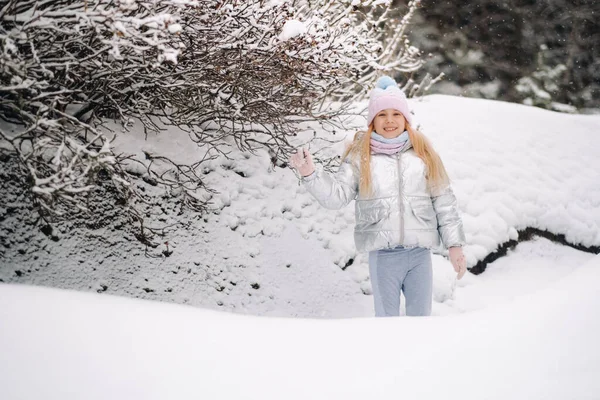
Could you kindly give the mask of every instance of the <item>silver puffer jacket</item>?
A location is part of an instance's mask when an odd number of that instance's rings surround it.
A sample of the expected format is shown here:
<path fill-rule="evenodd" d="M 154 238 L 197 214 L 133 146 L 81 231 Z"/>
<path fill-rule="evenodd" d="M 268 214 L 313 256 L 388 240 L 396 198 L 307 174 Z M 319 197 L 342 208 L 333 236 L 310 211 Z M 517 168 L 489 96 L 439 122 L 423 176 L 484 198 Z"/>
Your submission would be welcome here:
<path fill-rule="evenodd" d="M 356 223 L 354 231 L 355 245 L 360 253 L 379 249 L 392 248 L 399 246 L 435 248 L 440 245 L 440 238 L 446 248 L 465 245 L 465 236 L 458 210 L 456 198 L 450 186 L 430 191 L 426 181 L 426 166 L 409 145 L 408 149 L 394 155 L 371 154 L 372 187 L 374 195 L 368 199 L 358 195 L 359 173 L 359 166 L 348 157 L 341 165 L 337 173 L 333 174 L 328 173 L 319 168 L 312 174 L 302 179 L 303 184 L 322 206 L 331 209 L 340 209 L 355 199 L 355 215 Z"/>

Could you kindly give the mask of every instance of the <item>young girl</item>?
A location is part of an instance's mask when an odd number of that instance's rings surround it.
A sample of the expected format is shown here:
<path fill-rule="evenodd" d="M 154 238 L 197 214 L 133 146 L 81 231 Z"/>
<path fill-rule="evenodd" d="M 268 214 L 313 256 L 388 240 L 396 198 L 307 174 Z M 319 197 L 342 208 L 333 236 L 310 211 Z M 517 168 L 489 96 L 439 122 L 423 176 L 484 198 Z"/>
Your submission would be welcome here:
<path fill-rule="evenodd" d="M 465 243 L 465 236 L 457 208 L 457 202 L 450 185 L 448 176 L 440 158 L 424 135 L 412 127 L 412 120 L 405 94 L 391 77 L 384 76 L 378 80 L 376 87 L 371 93 L 368 109 L 367 132 L 358 132 L 342 158 L 342 163 L 337 173 L 333 175 L 315 167 L 310 154 L 305 148 L 290 157 L 290 165 L 299 171 L 303 184 L 322 206 L 331 209 L 340 209 L 355 199 L 355 219 L 354 239 L 358 252 L 369 252 L 369 266 L 376 316 L 399 316 L 400 296 L 403 291 L 406 301 L 406 316 L 427 316 L 431 314 L 432 300 L 432 269 L 430 248 L 439 246 L 440 240 L 449 251 L 449 258 L 460 280 L 466 271 L 466 262 L 461 248 Z"/>

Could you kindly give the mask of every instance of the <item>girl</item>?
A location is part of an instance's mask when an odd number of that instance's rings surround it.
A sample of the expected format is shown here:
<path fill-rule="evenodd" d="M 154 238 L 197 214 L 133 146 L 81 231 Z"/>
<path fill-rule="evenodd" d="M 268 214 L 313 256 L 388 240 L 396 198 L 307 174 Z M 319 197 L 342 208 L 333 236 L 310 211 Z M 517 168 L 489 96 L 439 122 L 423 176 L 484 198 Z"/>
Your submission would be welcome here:
<path fill-rule="evenodd" d="M 406 316 L 427 316 L 431 314 L 432 300 L 432 268 L 430 248 L 439 246 L 440 240 L 449 251 L 449 258 L 460 280 L 466 271 L 466 262 L 461 248 L 465 243 L 465 237 L 455 198 L 446 171 L 440 158 L 424 135 L 412 127 L 412 120 L 405 94 L 392 78 L 385 76 L 379 79 L 371 94 L 368 108 L 367 131 L 357 133 L 352 143 L 344 153 L 341 166 L 336 174 L 330 174 L 314 166 L 310 153 L 305 148 L 290 157 L 290 165 L 297 169 L 306 188 L 322 206 L 331 209 L 340 209 L 355 199 L 355 219 L 354 239 L 358 252 L 369 252 L 369 269 L 373 292 L 376 316 L 399 316 L 400 296 L 403 291 L 406 301 Z"/>

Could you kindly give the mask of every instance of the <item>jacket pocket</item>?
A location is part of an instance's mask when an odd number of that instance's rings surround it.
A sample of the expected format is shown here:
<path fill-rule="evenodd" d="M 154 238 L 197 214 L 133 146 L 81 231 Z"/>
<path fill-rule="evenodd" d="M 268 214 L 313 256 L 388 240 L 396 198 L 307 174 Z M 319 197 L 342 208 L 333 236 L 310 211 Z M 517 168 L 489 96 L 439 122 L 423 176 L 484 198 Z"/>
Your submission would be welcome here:
<path fill-rule="evenodd" d="M 356 229 L 361 230 L 376 229 L 376 225 L 383 221 L 389 219 L 390 213 L 389 206 L 383 202 L 375 200 L 367 200 L 363 201 L 357 200 L 356 206 Z"/>
<path fill-rule="evenodd" d="M 412 213 L 419 223 L 422 225 L 423 229 L 437 229 L 437 217 L 432 202 L 430 198 L 416 198 L 410 201 L 410 205 Z"/>

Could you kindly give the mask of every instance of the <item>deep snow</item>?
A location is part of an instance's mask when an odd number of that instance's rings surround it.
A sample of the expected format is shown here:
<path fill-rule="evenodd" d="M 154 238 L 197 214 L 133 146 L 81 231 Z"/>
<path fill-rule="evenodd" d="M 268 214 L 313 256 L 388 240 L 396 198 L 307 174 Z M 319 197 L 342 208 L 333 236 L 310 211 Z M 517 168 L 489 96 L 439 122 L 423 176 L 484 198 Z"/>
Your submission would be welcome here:
<path fill-rule="evenodd" d="M 486 309 L 449 317 L 401 318 L 358 318 L 338 320 L 288 319 L 245 316 L 127 298 L 29 286 L 0 284 L 0 361 L 0 393 L 3 399 L 165 399 L 328 399 L 448 399 L 597 399 L 600 394 L 600 347 L 597 342 L 600 332 L 600 298 L 597 287 L 600 280 L 600 256 L 594 256 L 590 261 L 544 289 Z"/>
<path fill-rule="evenodd" d="M 165 244 L 150 252 L 160 258 L 145 257 L 143 248 L 131 234 L 115 229 L 113 224 L 90 230 L 63 227 L 56 244 L 41 233 L 22 226 L 12 235 L 0 268 L 0 279 L 5 282 L 25 283 L 138 297 L 255 315 L 330 318 L 368 316 L 373 314 L 366 256 L 355 252 L 352 238 L 353 204 L 340 211 L 323 210 L 306 192 L 289 169 L 272 168 L 265 152 L 254 156 L 231 149 L 230 159 L 219 158 L 206 164 L 205 180 L 220 192 L 211 199 L 213 212 L 204 215 L 188 212 L 179 218 L 173 210 L 163 216 L 165 225 L 184 219 L 189 227 L 166 230 L 171 257 L 161 257 Z M 409 101 L 423 132 L 432 140 L 448 168 L 460 206 L 469 245 L 464 250 L 472 266 L 522 229 L 531 226 L 564 235 L 573 243 L 600 246 L 600 157 L 600 116 L 568 115 L 526 106 L 495 101 L 436 95 Z M 546 244 L 532 248 L 530 259 L 500 260 L 498 276 L 493 265 L 478 278 L 469 274 L 457 284 L 448 260 L 435 254 L 434 315 L 447 315 L 479 308 L 543 287 L 591 256 Z M 142 133 L 135 130 L 116 139 L 117 149 L 144 159 L 142 151 L 159 151 L 181 162 L 195 162 L 201 154 L 183 133 L 173 130 L 144 142 Z M 351 140 L 354 131 L 332 134 L 321 132 L 326 138 Z M 344 142 L 321 151 L 331 155 L 341 154 Z M 157 193 L 155 187 L 139 181 L 146 193 Z M 299 144 L 313 133 L 310 129 L 298 137 Z M 11 217 L 4 211 L 4 224 L 11 224 Z M 175 206 L 168 200 L 163 202 L 167 209 Z M 356 125 L 364 124 L 364 119 L 356 118 Z M 562 254 L 555 261 L 553 252 Z"/>
<path fill-rule="evenodd" d="M 412 399 L 600 399 L 600 312 L 600 257 L 540 239 L 522 243 L 478 276 L 468 274 L 458 283 L 446 258 L 434 254 L 434 316 L 427 318 L 374 319 L 365 255 L 355 254 L 352 241 L 353 206 L 334 212 L 320 208 L 298 184 L 290 170 L 270 169 L 268 157 L 231 152 L 231 160 L 219 159 L 207 165 L 205 178 L 221 192 L 212 199 L 213 212 L 202 216 L 185 212 L 187 227 L 168 231 L 171 257 L 148 258 L 133 237 L 109 224 L 90 231 L 66 225 L 59 230 L 57 243 L 38 232 L 15 226 L 0 269 L 0 339 L 0 399 L 193 398 L 234 399 L 380 399 L 404 397 Z M 600 246 L 599 116 L 566 115 L 514 104 L 437 95 L 411 101 L 416 117 L 446 162 L 459 202 L 469 244 L 465 250 L 471 266 L 528 225 L 564 235 L 573 243 Z M 143 143 L 134 133 L 118 138 L 119 150 L 141 155 L 140 150 L 164 149 L 180 161 L 195 161 L 197 154 L 182 134 L 174 131 Z M 16 222 L 15 214 L 3 209 L 4 226 Z M 44 288 L 14 283 L 54 286 L 93 293 Z M 163 215 L 166 225 L 175 221 L 175 212 Z M 341 153 L 342 143 L 323 152 Z M 12 197 L 7 207 L 19 207 L 18 199 Z M 164 301 L 151 302 L 122 296 Z"/>

